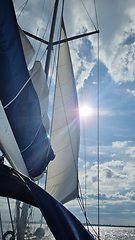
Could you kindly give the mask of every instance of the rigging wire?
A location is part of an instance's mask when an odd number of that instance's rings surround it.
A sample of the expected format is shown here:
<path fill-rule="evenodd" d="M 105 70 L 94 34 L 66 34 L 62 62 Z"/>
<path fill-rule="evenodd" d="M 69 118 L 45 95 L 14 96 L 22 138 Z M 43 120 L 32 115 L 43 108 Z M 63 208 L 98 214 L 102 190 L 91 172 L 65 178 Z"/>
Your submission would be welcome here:
<path fill-rule="evenodd" d="M 56 60 L 56 56 L 58 49 L 56 46 L 55 50 L 55 54 L 53 49 L 53 60 L 54 58 L 52 65 L 52 69 L 50 77 L 50 80 L 48 88 L 49 88 L 49 92 L 50 92 L 51 84 L 52 84 L 52 80 L 55 68 L 56 64 L 55 66 Z"/>
<path fill-rule="evenodd" d="M 64 8 L 64 0 L 63 0 L 62 5 L 62 12 L 60 21 L 59 25 L 58 32 L 57 36 L 60 41 L 61 26 L 62 19 Z M 52 74 L 53 74 L 54 68 L 55 66 L 56 72 L 56 76 L 57 74 L 57 68 L 56 59 L 56 55 L 54 55 L 54 59 L 52 71 Z M 50 130 L 50 138 L 51 136 L 52 129 L 53 117 L 53 113 L 52 115 L 52 119 L 51 117 L 52 120 Z M 56 82 L 55 85 L 54 95 L 53 100 L 55 98 L 56 86 Z M 49 86 L 49 90 L 50 88 L 52 79 L 52 75 L 51 76 Z M 53 105 L 53 109 L 52 114 L 54 111 L 54 102 Z M 56 50 L 57 52 L 57 47 L 56 48 L 55 52 Z M 60 43 L 58 46 L 59 49 L 59 47 Z M 58 51 L 60 50 L 58 49 Z M 54 54 L 54 52 L 52 53 Z"/>
<path fill-rule="evenodd" d="M 91 21 L 96 31 L 97 29 L 88 11 L 83 1 L 84 0 L 79 0 L 81 1 L 83 6 L 89 17 L 89 18 Z"/>
<path fill-rule="evenodd" d="M 77 166 L 76 166 L 74 153 L 72 144 L 70 132 L 69 130 L 67 116 L 66 111 L 64 106 L 65 106 L 63 98 L 63 96 L 61 88 L 60 83 L 59 84 L 60 94 L 62 99 L 64 111 L 66 119 L 66 123 L 69 136 L 69 139 L 71 140 L 69 140 L 71 144 L 71 147 L 74 161 L 75 165 L 75 169 L 77 173 Z M 59 83 L 59 75 L 57 79 L 58 81 Z"/>
<path fill-rule="evenodd" d="M 86 208 L 87 205 L 86 200 L 87 202 L 86 197 L 86 184 L 87 186 L 86 179 L 86 149 L 85 144 L 86 146 L 85 141 L 85 136 L 83 136 L 84 144 L 83 143 L 84 149 L 84 158 L 85 174 L 85 202 L 84 202 L 81 186 L 78 178 L 78 182 L 79 194 L 80 195 L 77 199 L 80 207 L 84 216 L 86 221 L 87 229 L 89 232 L 89 227 L 90 225 L 93 231 L 94 231 L 96 236 L 97 236 L 97 234 L 95 230 L 91 224 L 87 217 Z M 75 49 L 73 41 L 71 42 L 74 52 L 75 50 Z M 85 135 L 85 131 L 83 131 L 83 135 Z M 84 125 L 83 128 L 84 130 Z"/>
<path fill-rule="evenodd" d="M 40 16 L 38 21 L 38 25 L 36 31 L 35 36 L 37 36 L 41 25 L 41 21 L 43 12 L 45 6 L 45 2 L 47 1 L 44 0 L 43 3 L 41 10 Z M 33 45 L 34 49 L 36 49 L 37 40 L 36 42 L 35 40 Z M 36 54 L 36 56 L 37 56 L 37 55 Z M 35 59 L 36 59 L 36 58 L 35 57 Z"/>
<path fill-rule="evenodd" d="M 86 210 L 85 212 L 85 207 L 83 199 L 83 197 L 81 187 L 79 182 L 79 184 L 80 196 L 82 196 L 77 198 L 77 199 L 80 207 L 84 215 L 86 221 L 87 229 L 89 232 L 89 227 L 90 225 L 95 235 L 98 236 L 96 231 L 92 225 L 87 217 Z"/>
<path fill-rule="evenodd" d="M 85 131 L 85 120 L 86 119 L 82 120 L 82 124 L 83 138 L 83 143 L 84 159 L 84 180 L 85 192 L 84 197 L 85 195 L 84 199 L 85 197 L 84 209 L 84 213 L 86 221 L 87 226 L 88 228 L 88 223 L 87 219 L 88 220 L 86 212 L 87 206 L 87 176 L 86 161 L 86 143 L 85 138 L 86 140 Z M 83 91 L 81 91 L 81 100 L 80 100 L 83 105 L 84 101 Z"/>
<path fill-rule="evenodd" d="M 85 211 L 86 213 L 87 203 L 87 195 L 86 197 L 87 193 L 87 181 L 86 180 L 87 176 L 86 161 L 86 143 L 85 138 L 86 140 L 85 131 L 85 119 L 84 117 L 84 122 L 82 119 L 82 124 L 83 138 L 83 142 L 84 150 L 83 148 L 84 152 L 84 169 L 85 183 Z M 84 105 L 84 99 L 83 92 L 81 91 L 82 93 L 81 95 L 82 97 L 81 101 Z"/>
<path fill-rule="evenodd" d="M 56 72 L 56 77 L 57 75 L 57 70 L 56 57 L 54 57 L 53 63 L 52 74 L 50 80 L 49 86 L 49 90 L 50 92 L 51 83 L 54 69 L 55 66 Z M 58 32 L 59 35 L 56 36 L 60 36 L 57 38 L 60 39 L 61 25 L 63 13 L 64 7 L 64 0 L 62 2 L 62 12 L 60 21 L 59 25 Z M 51 119 L 52 119 L 50 128 L 50 132 L 49 133 L 51 139 L 52 128 L 53 122 L 54 103 L 54 102 L 53 100 L 52 115 Z M 48 173 L 48 172 L 47 170 L 46 176 L 45 189 L 46 189 Z M 55 86 L 53 99 L 55 99 L 56 87 L 56 83 L 55 81 Z M 59 52 L 59 47 L 60 43 L 58 46 L 58 50 Z M 57 46 L 56 49 L 55 51 L 57 51 Z M 54 52 L 53 53 L 54 55 Z M 48 170 L 48 167 L 47 168 Z"/>
<path fill-rule="evenodd" d="M 100 131 L 99 124 L 100 120 L 99 113 L 100 108 L 99 95 L 99 32 L 98 34 L 98 44 L 97 49 L 98 49 L 97 66 L 97 157 L 98 173 L 97 175 L 98 179 L 98 239 L 100 240 L 100 169 L 99 148 L 100 144 L 99 140 L 100 142 L 99 135 Z M 98 19 L 97 14 L 96 4 L 95 0 L 93 0 L 94 2 L 95 11 L 96 17 L 97 29 L 99 29 Z"/>
<path fill-rule="evenodd" d="M 100 177 L 99 174 L 99 32 L 98 35 L 98 56 L 97 71 L 97 157 L 98 173 L 98 239 L 100 240 L 100 221 L 99 206 L 100 201 L 99 196 L 99 189 L 100 191 L 99 180 L 100 180 L 99 177 Z M 92 1 L 94 1 L 94 5 L 96 18 L 97 29 L 89 14 L 82 0 L 80 0 L 82 3 L 91 21 L 93 25 L 96 30 L 99 28 L 98 24 L 98 20 L 96 6 L 95 0 Z M 85 195 L 86 193 L 86 187 L 85 189 Z M 86 175 L 86 171 L 85 169 L 85 173 Z M 86 182 L 85 183 L 86 185 Z M 85 197 L 86 199 L 86 196 Z M 86 202 L 85 203 L 86 205 Z"/>
<path fill-rule="evenodd" d="M 45 4 L 46 1 L 44 0 L 43 3 L 43 4 L 40 16 L 38 23 L 37 29 L 36 32 L 36 37 L 37 35 L 41 25 L 41 20 L 44 8 Z"/>
<path fill-rule="evenodd" d="M 53 56 L 52 71 L 51 70 L 50 80 L 48 88 L 49 88 L 49 91 L 50 93 L 50 89 L 52 82 L 53 75 L 54 71 L 54 67 L 55 68 L 57 72 L 57 68 L 56 64 L 57 66 L 56 62 L 56 58 L 58 55 L 57 50 L 58 52 L 59 44 L 57 47 L 56 45 L 55 52 L 54 54 L 54 48 L 52 49 L 53 51 L 52 50 Z M 57 38 L 58 39 L 60 40 L 61 24 L 62 19 L 64 8 L 64 0 L 63 0 L 62 11 L 61 17 L 58 29 Z"/>
<path fill-rule="evenodd" d="M 20 13 L 17 18 L 17 20 L 18 20 L 26 6 L 29 0 L 26 0 L 26 1 L 16 12 L 20 10 L 22 8 L 21 12 Z"/>
<path fill-rule="evenodd" d="M 45 35 L 50 21 L 51 17 L 53 12 L 54 6 L 53 7 L 49 17 L 46 27 L 43 34 L 42 38 L 44 38 Z M 39 53 L 42 43 L 43 42 L 40 42 L 38 50 L 36 54 L 35 58 L 36 60 Z M 46 48 L 42 55 L 42 57 L 40 58 L 40 62 L 41 61 L 45 54 L 47 50 L 47 48 Z"/>
<path fill-rule="evenodd" d="M 99 29 L 98 19 L 97 14 L 97 10 L 95 0 L 93 0 L 94 2 L 95 12 L 97 25 L 97 29 Z"/>
<path fill-rule="evenodd" d="M 85 192 L 85 207 L 83 206 L 83 208 L 82 208 L 84 212 L 84 214 L 86 212 L 86 192 Z M 23 11 L 28 1 L 28 0 L 26 1 L 25 5 L 22 11 Z M 41 59 L 42 59 L 45 53 L 43 54 Z M 37 34 L 39 29 L 37 29 Z M 87 12 L 89 16 L 89 13 Z M 90 18 L 92 22 L 92 19 Z M 96 27 L 94 26 L 96 30 Z M 85 171 L 85 174 L 86 174 L 86 171 Z M 85 191 L 86 191 L 86 188 L 85 188 Z M 87 11 L 87 9 L 85 8 L 86 10 Z M 84 5 L 83 2 L 82 3 Z M 86 167 L 86 164 L 85 164 Z M 44 34 L 46 34 L 44 33 Z M 38 55 L 38 53 L 37 54 Z M 86 184 L 85 185 L 86 186 Z M 82 1 L 82 0 L 81 0 Z M 84 6 L 85 7 L 85 6 Z M 20 16 L 20 15 L 19 15 Z M 90 17 L 90 16 L 89 17 Z M 94 25 L 94 24 L 93 24 Z M 42 43 L 41 43 L 42 44 Z M 41 45 L 40 45 L 41 46 Z M 39 52 L 39 51 L 38 51 Z M 46 52 L 46 51 L 45 51 Z M 52 71 L 53 72 L 53 71 Z M 84 133 L 85 134 L 85 133 Z M 87 218 L 87 217 L 86 218 Z"/>
<path fill-rule="evenodd" d="M 75 162 L 75 158 L 73 149 L 72 145 L 71 138 L 70 134 L 69 129 L 68 129 L 70 141 L 71 143 L 71 147 L 73 155 L 74 161 Z M 84 205 L 82 205 L 82 211 L 85 212 L 84 207 Z M 58 80 L 59 82 L 59 77 L 57 72 Z M 60 87 L 61 97 L 62 95 L 61 89 Z M 77 171 L 76 165 L 75 163 L 75 167 L 76 171 Z M 55 58 L 54 61 L 55 65 L 56 63 L 55 62 Z M 65 116 L 66 116 L 66 112 L 65 111 Z M 57 66 L 56 69 L 58 69 Z M 56 88 L 56 83 L 55 86 Z M 53 107 L 54 109 L 54 104 Z M 67 117 L 66 120 L 67 122 Z M 78 181 L 79 183 L 79 178 Z M 65 110 L 65 108 L 63 109 Z M 63 3 L 63 5 L 64 5 L 64 4 Z M 63 100 L 63 97 L 62 98 Z M 64 104 L 63 105 L 64 107 Z M 52 129 L 52 126 L 51 127 Z M 79 201 L 79 200 L 78 199 L 78 201 Z"/>
<path fill-rule="evenodd" d="M 100 200 L 99 196 L 100 192 L 100 187 L 99 183 L 100 179 L 99 170 L 99 163 L 100 165 L 99 160 L 99 130 L 100 132 L 99 125 L 99 106 L 100 108 L 99 103 L 99 33 L 98 36 L 98 61 L 97 72 L 98 76 L 97 79 L 98 77 L 97 82 L 97 156 L 98 172 L 98 239 L 100 240 L 100 214 L 99 210 L 100 206 Z"/>
<path fill-rule="evenodd" d="M 85 184 L 85 205 L 84 203 L 81 189 L 79 181 L 79 178 L 78 180 L 78 184 L 81 195 L 81 198 L 77 198 L 78 200 L 78 204 L 79 202 L 80 208 L 81 208 L 83 213 L 85 217 L 88 230 L 89 231 L 88 225 L 89 226 L 90 225 L 97 236 L 97 233 L 96 232 L 90 223 L 87 217 L 86 210 L 86 181 Z M 71 138 L 70 134 L 69 129 L 68 129 L 70 141 L 71 143 L 71 147 L 73 155 L 74 161 L 75 162 L 75 158 L 72 145 Z M 61 97 L 62 95 L 61 89 L 60 87 Z M 75 167 L 76 171 L 77 171 L 76 165 L 75 163 Z M 85 176 L 86 174 L 86 167 L 85 168 Z M 58 82 L 59 80 L 59 75 L 58 77 Z M 86 166 L 86 162 L 85 161 L 85 166 Z M 66 116 L 66 111 L 65 114 Z M 67 117 L 66 120 L 67 122 Z M 86 145 L 85 143 L 84 146 Z M 86 155 L 85 158 L 86 160 Z M 63 100 L 63 97 L 62 98 Z M 64 104 L 63 105 L 64 107 Z M 65 108 L 64 109 L 65 111 Z M 86 154 L 86 151 L 85 152 Z"/>
<path fill-rule="evenodd" d="M 2 223 L 1 212 L 0 213 L 0 222 L 1 234 L 3 240 L 3 227 Z"/>
<path fill-rule="evenodd" d="M 91 227 L 95 233 L 97 237 L 97 234 L 95 230 L 91 224 L 87 217 L 86 208 L 87 205 L 86 200 L 87 202 L 86 197 L 86 187 L 87 189 L 86 185 L 87 187 L 86 178 L 86 151 L 85 136 L 85 129 L 83 132 L 83 137 L 84 145 L 83 143 L 84 149 L 84 158 L 85 174 L 85 204 L 84 202 L 81 186 L 78 178 L 78 185 L 80 193 L 79 192 L 80 197 L 77 198 L 79 204 L 86 221 L 88 232 L 89 230 L 89 226 L 91 226 Z M 73 41 L 71 42 L 74 52 L 75 50 L 75 49 Z M 81 95 L 83 99 L 83 92 Z M 85 126 L 81 127 L 84 129 Z"/>
<path fill-rule="evenodd" d="M 21 5 L 21 7 L 18 7 L 20 8 L 16 10 L 16 13 L 22 8 L 22 9 L 20 13 L 17 18 L 17 20 L 18 20 L 27 4 L 29 0 L 25 0 L 27 1 Z M 48 26 L 53 12 L 54 6 L 53 4 L 52 10 L 48 19 L 48 21 L 42 37 L 44 40 L 44 37 L 46 33 Z M 40 21 L 37 28 L 36 33 L 36 37 L 37 35 L 38 34 L 41 23 L 41 17 L 43 13 L 44 5 L 45 7 L 45 2 L 44 0 L 41 13 L 40 17 Z M 37 58 L 41 47 L 42 43 L 41 41 L 38 48 L 38 51 L 37 49 L 36 54 L 34 58 L 35 58 L 36 61 Z M 45 50 L 42 55 L 41 59 L 39 60 L 41 61 L 46 52 L 46 50 Z"/>
<path fill-rule="evenodd" d="M 7 200 L 9 211 L 10 217 L 12 228 L 14 235 L 15 237 L 15 231 L 13 222 L 11 210 L 9 198 L 7 196 Z"/>

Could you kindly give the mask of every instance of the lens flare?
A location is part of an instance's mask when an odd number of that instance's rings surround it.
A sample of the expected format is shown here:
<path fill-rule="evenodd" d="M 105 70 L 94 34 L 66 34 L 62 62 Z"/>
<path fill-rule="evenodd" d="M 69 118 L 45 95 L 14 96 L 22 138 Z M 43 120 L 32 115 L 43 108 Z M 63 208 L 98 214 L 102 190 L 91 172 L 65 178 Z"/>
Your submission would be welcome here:
<path fill-rule="evenodd" d="M 84 117 L 89 115 L 92 111 L 92 109 L 90 107 L 84 106 L 80 108 L 79 111 L 80 115 L 84 116 Z"/>
<path fill-rule="evenodd" d="M 50 140 L 50 138 L 49 134 L 46 134 L 46 135 Z"/>

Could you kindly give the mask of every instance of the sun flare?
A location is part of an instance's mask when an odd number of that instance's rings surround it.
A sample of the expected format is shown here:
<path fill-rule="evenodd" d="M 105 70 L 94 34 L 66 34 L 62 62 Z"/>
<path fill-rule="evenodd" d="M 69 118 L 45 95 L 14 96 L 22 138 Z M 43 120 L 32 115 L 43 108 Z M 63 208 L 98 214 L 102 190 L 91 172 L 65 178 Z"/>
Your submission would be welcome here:
<path fill-rule="evenodd" d="M 91 108 L 87 106 L 84 106 L 80 108 L 79 111 L 80 115 L 86 117 L 84 116 L 88 116 L 92 111 L 92 109 Z"/>

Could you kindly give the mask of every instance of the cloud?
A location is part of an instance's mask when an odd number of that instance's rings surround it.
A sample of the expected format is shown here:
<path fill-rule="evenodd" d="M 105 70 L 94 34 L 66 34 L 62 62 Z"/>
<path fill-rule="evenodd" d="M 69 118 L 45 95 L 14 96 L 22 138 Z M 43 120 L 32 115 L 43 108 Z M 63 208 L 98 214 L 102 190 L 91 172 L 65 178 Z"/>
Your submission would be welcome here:
<path fill-rule="evenodd" d="M 134 189 L 135 169 L 135 165 L 134 163 L 126 162 L 118 160 L 115 161 L 113 160 L 109 161 L 107 161 L 103 163 L 100 163 L 99 170 L 100 168 L 100 193 L 102 194 L 106 194 L 109 196 L 108 197 L 113 195 L 116 194 L 116 193 L 124 196 L 124 192 L 129 192 L 129 189 Z M 90 186 L 88 192 L 88 194 L 97 194 L 97 183 L 98 179 L 97 174 L 97 163 L 94 163 L 91 167 L 89 164 L 87 171 L 87 186 Z M 84 192 L 84 182 L 85 174 L 83 169 L 81 168 L 79 172 L 79 177 L 81 185 Z M 129 196 L 128 199 L 124 199 L 129 201 Z"/>
<path fill-rule="evenodd" d="M 125 196 L 121 195 L 117 193 L 113 195 L 110 195 L 110 196 L 104 193 L 105 194 L 99 194 L 99 197 L 100 201 L 106 201 L 104 200 L 108 201 L 109 200 L 114 201 L 118 201 L 125 200 Z M 91 195 L 88 195 L 88 197 L 94 199 L 98 199 L 98 195 L 94 194 L 96 195 L 92 194 L 89 194 Z M 102 206 L 101 207 L 102 209 Z"/>
<path fill-rule="evenodd" d="M 122 0 L 118 1 L 113 1 L 107 4 L 106 0 L 101 1 L 97 0 L 97 9 L 100 33 L 100 59 L 104 64 L 107 68 L 110 75 L 115 82 L 121 82 L 134 81 L 134 76 L 135 72 L 134 69 L 135 47 L 135 19 L 134 15 L 135 7 L 135 3 L 131 0 L 123 2 Z M 76 0 L 69 4 L 65 3 L 64 15 L 65 19 L 65 23 L 67 31 L 67 36 L 72 36 L 81 33 L 95 30 L 92 21 L 96 24 L 95 12 L 93 4 L 89 1 L 85 1 L 85 5 L 87 9 L 91 9 L 90 18 L 91 16 L 92 22 L 90 19 L 82 3 L 78 4 Z M 82 40 L 77 40 L 72 48 L 72 52 L 75 52 L 72 55 L 75 68 L 75 76 L 79 71 L 80 75 L 78 79 L 78 83 L 77 88 L 79 89 L 83 87 L 84 81 L 88 79 L 96 63 L 97 53 L 97 35 L 93 36 L 87 37 L 87 42 L 89 44 L 87 50 L 84 54 L 80 56 L 80 49 L 83 53 L 86 46 L 86 42 Z M 38 27 L 38 35 L 42 37 L 43 36 L 44 28 L 53 8 L 50 7 L 49 4 L 43 5 L 42 1 L 32 1 L 32 3 L 28 3 L 22 14 L 22 15 L 19 19 L 20 23 L 24 29 L 33 33 L 36 33 Z M 21 1 L 15 2 L 16 9 L 18 9 L 21 4 Z M 43 21 L 40 18 L 42 13 L 45 12 Z M 48 38 L 49 34 L 47 29 L 45 38 Z M 91 60 L 92 61 L 88 60 L 88 56 L 91 56 Z M 22 21 L 23 17 L 25 17 L 26 21 Z M 44 11 L 40 10 L 44 7 Z M 70 19 L 69 16 L 69 11 L 70 13 Z M 18 13 L 22 10 L 20 9 Z"/>
<path fill-rule="evenodd" d="M 127 93 L 130 93 L 131 95 L 135 96 L 135 90 L 133 90 L 127 89 Z"/>
<path fill-rule="evenodd" d="M 95 64 L 93 61 L 92 63 L 86 62 L 87 61 L 83 59 L 82 61 L 81 59 L 82 67 L 83 65 L 83 70 L 81 70 L 81 74 L 79 74 L 79 76 L 77 80 L 77 90 L 78 90 L 84 86 L 84 81 L 87 80 L 90 75 L 90 74 L 92 70 L 95 65 Z M 79 68 L 78 71 L 80 70 Z"/>
<path fill-rule="evenodd" d="M 112 144 L 104 145 L 100 145 L 99 148 L 99 154 L 101 158 L 101 161 L 103 158 L 105 162 L 107 159 L 108 158 L 112 160 L 113 159 L 119 161 L 119 159 L 123 161 L 130 161 L 129 157 L 130 155 L 130 157 L 134 155 L 135 149 L 132 145 L 133 145 L 133 142 L 131 141 L 114 141 L 116 142 L 112 142 Z M 97 146 L 86 146 L 86 151 L 89 157 L 90 156 L 97 156 Z M 81 145 L 80 150 L 82 153 L 83 151 L 83 145 Z"/>
<path fill-rule="evenodd" d="M 100 111 L 100 116 L 112 116 L 116 115 L 114 111 L 111 109 L 106 109 L 100 108 L 99 113 Z"/>
<path fill-rule="evenodd" d="M 129 154 L 130 158 L 135 158 L 135 147 L 130 147 L 126 150 L 126 154 Z"/>
<path fill-rule="evenodd" d="M 112 145 L 113 148 L 123 148 L 127 147 L 128 144 L 132 142 L 130 141 L 115 141 L 117 142 L 113 142 Z"/>
<path fill-rule="evenodd" d="M 135 2 L 129 0 L 128 2 L 118 1 L 109 2 L 110 5 L 106 4 L 106 0 L 102 1 L 103 2 L 97 1 L 98 17 L 99 21 L 100 35 L 100 59 L 104 64 L 107 67 L 109 75 L 111 76 L 114 81 L 119 83 L 124 82 L 134 81 L 135 80 L 134 76 L 135 72 L 134 68 L 135 48 L 135 19 L 134 15 L 135 7 Z M 93 38 L 92 44 L 96 50 L 96 42 Z"/>
<path fill-rule="evenodd" d="M 106 174 L 106 178 L 112 178 L 113 174 L 112 170 L 109 169 L 105 169 Z"/>
<path fill-rule="evenodd" d="M 130 200 L 135 201 L 135 190 L 132 191 L 127 193 L 126 195 Z"/>
<path fill-rule="evenodd" d="M 100 33 L 100 61 L 105 65 L 109 75 L 117 85 L 121 86 L 119 83 L 133 82 L 135 74 L 134 66 L 135 52 L 135 2 L 131 0 L 125 1 L 122 0 L 116 1 L 97 0 L 97 9 Z M 134 165 L 135 149 L 133 139 L 131 141 L 127 141 L 128 138 L 123 138 L 123 141 L 112 141 L 111 137 L 111 141 L 106 143 L 101 137 L 100 154 L 100 195 L 102 218 L 108 223 L 108 218 L 102 217 L 108 215 L 111 218 L 115 217 L 114 223 L 121 223 L 121 219 L 128 215 L 130 220 L 132 218 L 129 212 L 133 210 L 133 206 L 131 204 L 135 199 L 134 185 L 135 175 L 135 163 Z M 87 85 L 87 81 L 95 83 L 96 74 L 95 70 L 97 62 L 97 35 L 86 38 L 88 41 L 82 39 L 75 41 L 71 44 L 71 52 L 77 86 L 78 90 Z M 94 30 L 85 11 L 83 12 L 78 2 L 75 0 L 69 3 L 65 2 L 64 16 L 66 17 L 65 22 L 68 37 L 91 30 Z M 87 167 L 88 165 L 87 176 L 87 183 L 88 211 L 94 216 L 97 212 L 97 202 L 95 201 L 97 198 L 97 163 L 95 162 L 97 155 L 97 146 L 91 146 L 85 146 L 88 153 Z M 52 9 L 45 8 L 45 19 L 40 21 L 39 7 L 44 5 L 42 1 L 32 1 L 24 12 L 24 14 L 26 21 L 22 22 L 23 17 L 19 19 L 22 28 L 36 34 L 36 28 L 40 24 L 41 28 L 37 35 L 43 36 L 44 24 Z M 110 107 L 100 108 L 100 116 L 104 117 L 108 116 L 107 120 L 113 119 L 111 117 L 119 116 L 122 111 L 116 115 L 115 107 L 111 108 L 107 97 L 105 106 L 109 106 Z M 122 133 L 120 137 L 120 130 L 119 125 L 115 126 L 115 121 L 110 127 L 118 134 L 114 139 L 122 138 L 125 132 L 122 119 L 121 125 L 120 125 Z M 79 161 L 80 167 L 80 171 L 79 175 L 83 193 L 83 195 L 85 191 L 83 162 L 81 158 Z M 85 0 L 87 9 L 91 9 L 91 17 L 94 22 L 96 22 L 94 17 L 95 13 L 91 1 Z M 134 88 L 132 88 L 126 85 L 126 92 L 134 96 L 135 92 Z M 73 210 L 74 208 L 76 214 L 80 214 L 76 201 L 73 207 L 71 202 L 69 204 Z M 45 38 L 47 40 L 49 36 L 48 29 Z M 93 115 L 97 114 L 96 109 L 93 109 Z M 111 87 L 111 91 L 115 94 L 116 93 Z M 15 4 L 19 4 L 19 1 L 15 1 Z M 44 45 L 41 50 L 46 49 Z M 29 13 L 29 8 L 31 11 L 31 16 Z M 124 113 L 126 108 L 124 103 Z M 120 96 L 120 87 L 118 90 Z M 109 131 L 106 133 L 111 135 Z"/>

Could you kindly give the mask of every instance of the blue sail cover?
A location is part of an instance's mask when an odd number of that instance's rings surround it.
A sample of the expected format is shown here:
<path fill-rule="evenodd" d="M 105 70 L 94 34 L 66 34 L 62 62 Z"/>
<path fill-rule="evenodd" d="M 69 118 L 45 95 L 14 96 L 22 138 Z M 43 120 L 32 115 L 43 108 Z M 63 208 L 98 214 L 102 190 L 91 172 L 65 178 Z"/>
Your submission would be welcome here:
<path fill-rule="evenodd" d="M 23 52 L 17 23 L 12 2 L 11 0 L 5 0 L 0 2 L 0 11 L 1 9 L 0 18 L 0 98 L 11 126 L 13 132 L 23 157 L 25 163 L 29 173 L 30 177 L 36 177 L 40 175 L 45 169 L 49 161 L 54 159 L 54 154 L 51 148 L 49 140 L 46 135 L 46 132 L 41 119 L 41 113 L 38 98 L 30 79 L 24 88 L 23 87 L 29 78 L 30 77 L 27 69 Z M 22 87 L 24 89 L 21 91 Z"/>
<path fill-rule="evenodd" d="M 18 200 L 26 202 L 26 203 L 34 205 L 39 207 L 48 225 L 54 236 L 57 240 L 94 240 L 93 236 L 89 233 L 76 217 L 71 213 L 59 202 L 50 195 L 48 193 L 26 177 L 22 176 L 14 170 L 10 169 L 2 164 L 0 164 L 0 196 L 3 196 L 15 198 L 17 197 Z M 17 177 L 20 176 L 19 178 Z"/>

